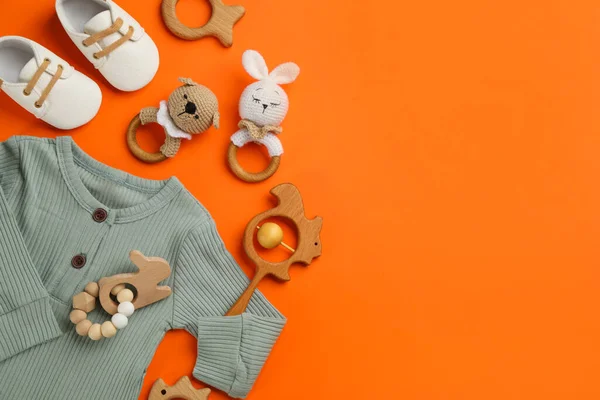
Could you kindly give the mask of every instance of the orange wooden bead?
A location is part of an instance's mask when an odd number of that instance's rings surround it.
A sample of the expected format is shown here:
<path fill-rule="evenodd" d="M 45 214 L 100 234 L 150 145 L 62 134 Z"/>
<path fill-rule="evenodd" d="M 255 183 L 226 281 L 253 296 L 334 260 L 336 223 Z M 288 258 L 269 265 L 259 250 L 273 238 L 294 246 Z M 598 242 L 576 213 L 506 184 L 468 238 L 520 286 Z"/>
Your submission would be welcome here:
<path fill-rule="evenodd" d="M 73 308 L 76 309 L 82 310 L 88 313 L 93 310 L 94 311 L 96 298 L 86 292 L 81 292 L 73 297 Z"/>
<path fill-rule="evenodd" d="M 87 314 L 85 311 L 79 310 L 73 310 L 70 314 L 70 320 L 73 324 L 77 324 L 87 318 Z"/>
<path fill-rule="evenodd" d="M 117 331 L 117 329 L 111 321 L 105 321 L 101 326 L 101 332 L 102 336 L 106 338 L 110 338 L 116 335 Z"/>
<path fill-rule="evenodd" d="M 97 324 L 94 324 L 89 328 L 88 335 L 89 338 L 95 341 L 100 340 L 103 336 L 101 332 L 101 325 L 96 323 Z"/>
<path fill-rule="evenodd" d="M 76 332 L 81 336 L 87 336 L 90 329 L 92 325 L 92 322 L 86 319 L 77 324 L 76 327 Z"/>
<path fill-rule="evenodd" d="M 117 295 L 117 299 L 119 303 L 130 302 L 132 302 L 134 298 L 134 293 L 129 289 L 122 289 Z"/>
<path fill-rule="evenodd" d="M 94 297 L 97 298 L 99 293 L 99 285 L 95 282 L 89 282 L 86 286 L 84 290 L 89 294 Z"/>

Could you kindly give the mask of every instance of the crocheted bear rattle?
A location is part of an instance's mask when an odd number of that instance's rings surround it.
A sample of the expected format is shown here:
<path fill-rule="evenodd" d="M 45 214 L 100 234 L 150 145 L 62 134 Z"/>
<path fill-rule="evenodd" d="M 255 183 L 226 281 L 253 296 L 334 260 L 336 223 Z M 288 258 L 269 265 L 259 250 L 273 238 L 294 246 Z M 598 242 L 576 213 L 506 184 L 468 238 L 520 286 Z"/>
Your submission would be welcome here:
<path fill-rule="evenodd" d="M 161 101 L 160 107 L 146 107 L 131 121 L 127 133 L 127 141 L 130 151 L 140 160 L 149 163 L 157 163 L 175 156 L 180 146 L 182 139 L 191 139 L 192 135 L 201 133 L 209 129 L 212 124 L 218 129 L 220 115 L 218 109 L 218 101 L 214 93 L 204 86 L 198 84 L 187 78 L 179 78 L 184 85 L 175 90 L 170 96 L 168 101 Z M 166 135 L 164 144 L 157 153 L 149 153 L 142 149 L 137 142 L 136 135 L 138 127 L 150 123 L 157 123 L 163 127 Z"/>
<path fill-rule="evenodd" d="M 263 57 L 257 51 L 249 50 L 243 54 L 242 62 L 246 71 L 254 78 L 258 80 L 247 87 L 242 94 L 239 103 L 239 112 L 242 119 L 239 124 L 240 129 L 231 138 L 231 143 L 228 150 L 228 163 L 233 173 L 242 180 L 253 183 L 264 181 L 273 175 L 278 169 L 283 149 L 281 142 L 276 136 L 283 131 L 280 126 L 289 109 L 289 100 L 287 95 L 280 85 L 291 83 L 298 77 L 300 70 L 296 64 L 290 62 L 279 65 L 270 73 Z M 263 171 L 258 173 L 251 173 L 244 170 L 240 165 L 237 159 L 237 149 L 250 142 L 254 142 L 265 145 L 271 158 L 269 166 Z"/>

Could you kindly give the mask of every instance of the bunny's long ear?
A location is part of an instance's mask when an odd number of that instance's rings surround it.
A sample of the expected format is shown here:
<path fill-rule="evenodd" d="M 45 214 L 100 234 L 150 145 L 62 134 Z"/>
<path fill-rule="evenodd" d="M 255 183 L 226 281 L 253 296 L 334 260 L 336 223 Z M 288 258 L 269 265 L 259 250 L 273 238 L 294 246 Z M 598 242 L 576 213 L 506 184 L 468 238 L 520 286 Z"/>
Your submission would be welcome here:
<path fill-rule="evenodd" d="M 286 84 L 294 82 L 298 76 L 300 72 L 300 68 L 295 63 L 289 62 L 280 65 L 271 72 L 269 76 L 275 83 L 280 84 Z"/>
<path fill-rule="evenodd" d="M 258 80 L 264 79 L 268 77 L 268 68 L 266 63 L 264 59 L 257 51 L 252 50 L 248 50 L 243 53 L 242 62 L 243 66 L 250 76 Z"/>

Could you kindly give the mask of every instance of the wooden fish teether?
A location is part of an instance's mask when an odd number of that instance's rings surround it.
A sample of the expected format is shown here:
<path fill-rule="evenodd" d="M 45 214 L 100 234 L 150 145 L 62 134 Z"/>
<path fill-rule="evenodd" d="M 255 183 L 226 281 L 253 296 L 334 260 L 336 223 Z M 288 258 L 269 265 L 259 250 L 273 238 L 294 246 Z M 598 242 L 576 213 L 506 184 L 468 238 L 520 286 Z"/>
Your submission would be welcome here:
<path fill-rule="evenodd" d="M 147 163 L 157 163 L 175 156 L 179 149 L 183 139 L 191 139 L 193 135 L 201 133 L 209 129 L 212 124 L 218 129 L 220 115 L 218 109 L 218 101 L 214 93 L 204 86 L 198 84 L 187 78 L 179 78 L 183 85 L 176 89 L 169 97 L 168 101 L 162 101 L 159 107 L 147 107 L 134 117 L 127 130 L 127 143 L 132 154 L 140 160 Z M 163 127 L 165 132 L 165 141 L 159 152 L 153 153 L 147 152 L 140 147 L 137 141 L 137 131 L 141 125 L 150 123 L 157 123 Z"/>
<path fill-rule="evenodd" d="M 254 183 L 264 181 L 273 175 L 279 168 L 283 147 L 277 135 L 281 134 L 283 130 L 280 126 L 288 112 L 289 106 L 289 100 L 286 93 L 280 85 L 293 82 L 299 76 L 300 70 L 296 64 L 290 62 L 279 65 L 270 73 L 263 57 L 257 51 L 249 50 L 243 53 L 242 62 L 245 69 L 253 78 L 258 80 L 247 87 L 242 93 L 239 104 L 239 114 L 242 119 L 238 125 L 240 129 L 231 136 L 231 141 L 227 154 L 228 163 L 232 172 L 239 178 L 247 182 Z M 261 144 L 266 147 L 271 158 L 269 165 L 263 172 L 253 173 L 244 170 L 237 160 L 237 150 L 250 142 Z"/>
<path fill-rule="evenodd" d="M 183 376 L 174 386 L 169 386 L 161 379 L 157 380 L 152 387 L 148 400 L 171 400 L 175 399 L 192 400 L 207 400 L 211 390 L 207 388 L 199 389 L 194 388 L 188 376 Z"/>
<path fill-rule="evenodd" d="M 162 5 L 162 13 L 163 19 L 166 25 L 171 32 L 182 39 L 191 40 L 197 40 L 207 36 L 215 36 L 226 47 L 232 46 L 233 42 L 233 26 L 244 16 L 245 12 L 244 7 L 237 5 L 232 6 L 226 5 L 220 0 L 208 0 L 212 9 L 212 14 L 209 20 L 204 26 L 195 28 L 189 27 L 183 24 L 178 18 L 176 12 L 176 7 L 179 0 L 163 0 Z"/>
<path fill-rule="evenodd" d="M 274 208 L 258 215 L 251 220 L 247 226 L 244 234 L 243 243 L 246 254 L 256 264 L 256 274 L 245 291 L 227 313 L 227 316 L 239 315 L 243 313 L 260 281 L 266 276 L 271 275 L 280 280 L 287 281 L 291 279 L 289 275 L 289 267 L 296 263 L 310 265 L 313 259 L 320 256 L 322 248 L 320 238 L 320 234 L 322 227 L 322 217 L 317 217 L 311 220 L 306 219 L 302 198 L 299 191 L 294 185 L 288 183 L 279 185 L 269 192 L 279 199 L 279 204 Z M 259 222 L 272 217 L 284 217 L 295 225 L 298 235 L 297 249 L 294 249 L 282 242 L 283 232 L 277 224 L 271 223 L 266 223 L 259 227 Z M 272 248 L 281 245 L 293 252 L 290 258 L 281 262 L 269 262 L 260 257 L 254 245 L 254 235 L 258 228 L 258 241 L 264 248 Z"/>
<path fill-rule="evenodd" d="M 126 327 L 129 319 L 133 314 L 135 310 L 163 299 L 171 294 L 171 290 L 168 286 L 162 287 L 157 287 L 157 283 L 167 278 L 170 274 L 170 268 L 167 262 L 160 258 L 146 258 L 140 251 L 131 251 L 130 258 L 140 271 L 133 274 L 123 274 L 101 279 L 98 283 L 90 282 L 86 285 L 84 291 L 73 296 L 73 310 L 70 314 L 70 321 L 76 325 L 76 332 L 82 336 L 86 336 L 95 341 L 105 338 L 110 338 L 116 335 L 117 331 Z M 111 321 L 107 321 L 101 324 L 92 322 L 87 318 L 88 314 L 96 308 L 96 298 L 100 298 L 100 302 L 105 311 L 112 315 Z M 137 291 L 137 298 L 132 291 L 127 288 L 126 283 L 134 286 Z M 111 294 L 116 297 L 118 305 L 110 298 Z"/>

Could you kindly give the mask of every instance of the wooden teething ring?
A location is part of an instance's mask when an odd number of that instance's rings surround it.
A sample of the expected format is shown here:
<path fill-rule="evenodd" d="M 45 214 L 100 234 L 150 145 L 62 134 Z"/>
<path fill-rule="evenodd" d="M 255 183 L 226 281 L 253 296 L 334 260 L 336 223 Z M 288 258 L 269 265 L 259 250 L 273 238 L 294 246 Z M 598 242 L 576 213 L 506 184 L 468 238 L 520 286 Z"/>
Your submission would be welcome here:
<path fill-rule="evenodd" d="M 321 246 L 320 233 L 322 226 L 322 220 L 319 216 L 311 220 L 306 218 L 302 199 L 299 191 L 294 185 L 287 183 L 276 186 L 270 192 L 279 199 L 279 204 L 274 208 L 258 215 L 249 222 L 246 228 L 243 241 L 243 245 L 246 253 L 256 266 L 256 274 L 246 290 L 228 312 L 227 316 L 239 315 L 243 313 L 260 281 L 266 276 L 271 275 L 282 281 L 290 281 L 289 269 L 291 265 L 297 263 L 309 265 L 313 259 L 321 255 Z M 254 235 L 260 222 L 271 217 L 283 217 L 295 224 L 298 236 L 297 246 L 290 258 L 281 262 L 269 262 L 260 257 L 254 245 Z"/>
<path fill-rule="evenodd" d="M 129 126 L 127 132 L 127 143 L 130 150 L 134 155 L 136 157 L 140 160 L 147 163 L 156 163 L 161 162 L 167 159 L 167 158 L 162 152 L 150 153 L 142 149 L 139 145 L 136 137 L 138 128 L 142 125 L 140 114 L 139 114 L 134 117 Z"/>
<path fill-rule="evenodd" d="M 237 153 L 238 147 L 234 143 L 230 143 L 228 150 L 228 163 L 232 172 L 240 179 L 246 182 L 253 183 L 261 182 L 273 176 L 278 169 L 280 164 L 281 158 L 280 156 L 276 156 L 272 157 L 270 162 L 266 169 L 261 172 L 253 173 L 248 172 L 242 168 L 237 159 Z"/>
<path fill-rule="evenodd" d="M 212 14 L 209 20 L 204 26 L 195 28 L 189 27 L 183 24 L 178 18 L 176 12 L 176 6 L 179 0 L 163 0 L 162 5 L 162 13 L 163 19 L 166 25 L 171 32 L 182 39 L 191 40 L 196 40 L 208 36 L 213 36 L 219 39 L 222 44 L 226 47 L 230 47 L 233 43 L 233 26 L 244 16 L 245 12 L 244 7 L 238 5 L 230 6 L 226 5 L 220 0 L 208 0 L 212 9 Z"/>

